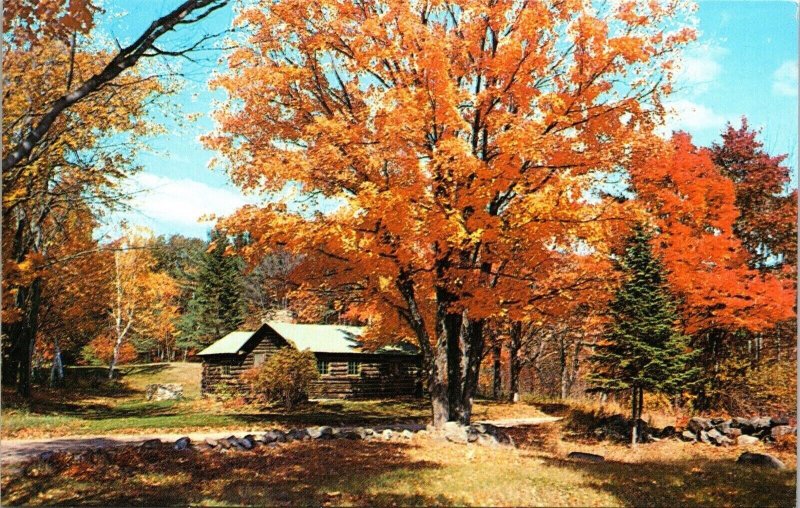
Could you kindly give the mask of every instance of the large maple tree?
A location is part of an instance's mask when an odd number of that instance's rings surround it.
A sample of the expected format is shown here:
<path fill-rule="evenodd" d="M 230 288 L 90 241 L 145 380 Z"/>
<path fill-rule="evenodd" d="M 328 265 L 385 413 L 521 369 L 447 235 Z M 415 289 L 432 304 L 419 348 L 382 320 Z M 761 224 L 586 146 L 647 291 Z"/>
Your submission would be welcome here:
<path fill-rule="evenodd" d="M 662 117 L 661 98 L 670 90 L 670 61 L 675 50 L 693 37 L 693 31 L 679 26 L 680 8 L 676 3 L 558 1 L 548 2 L 490 1 L 398 1 L 318 2 L 263 2 L 243 11 L 237 22 L 250 28 L 250 36 L 228 60 L 228 70 L 214 81 L 229 94 L 229 101 L 216 114 L 220 129 L 206 141 L 225 157 L 232 180 L 245 190 L 279 191 L 293 184 L 307 201 L 293 207 L 283 203 L 241 209 L 224 223 L 230 231 L 246 231 L 251 242 L 243 251 L 254 261 L 278 247 L 301 253 L 332 285 L 358 289 L 372 310 L 372 329 L 377 336 L 388 329 L 412 337 L 425 355 L 435 425 L 450 419 L 468 421 L 486 319 L 531 302 L 538 288 L 535 269 L 565 250 L 600 252 L 615 223 L 605 217 L 618 213 L 612 199 L 586 196 L 600 177 L 626 164 L 643 133 L 650 132 Z"/>

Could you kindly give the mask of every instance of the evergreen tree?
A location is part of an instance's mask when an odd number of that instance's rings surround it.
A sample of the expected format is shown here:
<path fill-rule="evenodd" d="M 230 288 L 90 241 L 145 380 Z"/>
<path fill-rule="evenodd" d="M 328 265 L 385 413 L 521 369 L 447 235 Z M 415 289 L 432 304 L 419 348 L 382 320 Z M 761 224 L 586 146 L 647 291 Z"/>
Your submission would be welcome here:
<path fill-rule="evenodd" d="M 195 270 L 188 275 L 195 289 L 179 325 L 181 332 L 179 342 L 181 347 L 188 348 L 205 346 L 241 326 L 244 321 L 243 274 L 243 261 L 237 256 L 229 255 L 224 252 L 230 243 L 225 234 L 215 230 L 211 232 L 209 248 L 197 256 Z"/>
<path fill-rule="evenodd" d="M 647 391 L 672 395 L 680 392 L 694 381 L 700 371 L 691 365 L 695 353 L 688 350 L 689 337 L 680 333 L 678 326 L 678 315 L 675 302 L 667 287 L 665 273 L 661 263 L 653 254 L 650 244 L 651 235 L 643 226 L 637 225 L 627 242 L 625 251 L 619 262 L 619 269 L 623 272 L 624 280 L 610 308 L 612 320 L 604 339 L 596 347 L 592 360 L 597 369 L 589 379 L 596 387 L 605 391 L 631 390 L 632 442 L 635 446 L 642 409 L 643 393 Z"/>

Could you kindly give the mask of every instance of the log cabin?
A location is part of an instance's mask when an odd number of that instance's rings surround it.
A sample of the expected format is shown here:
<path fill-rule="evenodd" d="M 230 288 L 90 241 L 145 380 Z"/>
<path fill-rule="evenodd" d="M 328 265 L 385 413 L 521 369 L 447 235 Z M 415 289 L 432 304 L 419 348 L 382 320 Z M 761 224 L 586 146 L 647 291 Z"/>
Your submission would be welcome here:
<path fill-rule="evenodd" d="M 417 349 L 405 343 L 383 347 L 370 351 L 363 349 L 359 339 L 366 329 L 362 327 L 335 325 L 299 324 L 269 321 L 255 331 L 233 331 L 197 354 L 203 361 L 201 391 L 204 396 L 222 393 L 248 395 L 248 388 L 240 376 L 247 370 L 264 363 L 268 357 L 282 347 L 293 347 L 299 350 L 310 350 L 316 356 L 319 379 L 311 384 L 308 394 L 310 398 L 375 398 L 413 396 L 422 396 L 421 371 L 422 358 Z"/>

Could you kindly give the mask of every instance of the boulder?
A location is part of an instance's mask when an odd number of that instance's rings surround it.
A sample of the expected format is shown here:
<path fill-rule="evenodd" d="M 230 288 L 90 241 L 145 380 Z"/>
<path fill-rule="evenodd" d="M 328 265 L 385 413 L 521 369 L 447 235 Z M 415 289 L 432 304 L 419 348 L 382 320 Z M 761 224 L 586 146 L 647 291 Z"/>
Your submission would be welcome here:
<path fill-rule="evenodd" d="M 701 430 L 698 435 L 698 440 L 706 444 L 712 444 L 712 442 L 710 438 L 709 437 L 707 432 L 703 430 Z"/>
<path fill-rule="evenodd" d="M 176 441 L 174 445 L 174 449 L 178 451 L 182 451 L 187 449 L 191 443 L 191 441 L 189 437 L 182 437 L 177 440 Z"/>
<path fill-rule="evenodd" d="M 769 430 L 772 425 L 770 417 L 755 417 L 750 420 L 750 423 L 756 434 L 760 431 Z"/>
<path fill-rule="evenodd" d="M 298 440 L 306 440 L 311 439 L 306 429 L 291 429 L 285 434 L 287 441 Z"/>
<path fill-rule="evenodd" d="M 716 426 L 720 424 L 725 421 L 725 419 L 720 417 L 712 417 L 710 420 L 710 422 L 712 426 Z"/>
<path fill-rule="evenodd" d="M 414 435 L 414 433 L 407 429 L 406 429 L 401 432 L 401 436 L 406 439 L 411 439 Z"/>
<path fill-rule="evenodd" d="M 710 440 L 714 441 L 719 438 L 723 436 L 724 435 L 715 428 L 713 428 L 705 432 L 707 436 Z"/>
<path fill-rule="evenodd" d="M 183 398 L 183 384 L 169 383 L 167 384 L 150 384 L 146 386 L 145 396 L 148 401 L 152 400 L 156 401 L 167 400 L 179 400 Z"/>
<path fill-rule="evenodd" d="M 737 463 L 745 465 L 762 467 L 774 469 L 785 469 L 786 466 L 778 459 L 773 456 L 768 454 L 745 452 L 737 459 Z"/>
<path fill-rule="evenodd" d="M 728 431 L 723 433 L 728 437 L 732 439 L 736 439 L 738 436 L 743 435 L 742 430 L 739 428 L 735 428 L 731 427 L 726 430 Z"/>
<path fill-rule="evenodd" d="M 140 447 L 143 448 L 155 448 L 159 447 L 162 443 L 159 439 L 151 439 L 145 441 L 141 443 Z"/>
<path fill-rule="evenodd" d="M 246 450 L 252 450 L 256 445 L 255 438 L 251 435 L 247 435 L 242 438 L 237 440 L 238 446 Z"/>
<path fill-rule="evenodd" d="M 692 442 L 696 441 L 696 434 L 688 430 L 685 430 L 679 434 L 679 438 L 683 441 Z"/>
<path fill-rule="evenodd" d="M 218 441 L 214 439 L 210 438 L 206 438 L 205 441 L 205 443 L 209 446 L 213 448 L 218 446 Z"/>
<path fill-rule="evenodd" d="M 221 439 L 217 441 L 217 442 L 221 450 L 226 450 L 231 448 L 231 445 L 228 439 Z"/>
<path fill-rule="evenodd" d="M 243 448 L 239 438 L 233 435 L 232 435 L 225 439 L 225 441 L 231 446 L 229 447 L 235 449 L 239 449 Z"/>
<path fill-rule="evenodd" d="M 574 460 L 593 462 L 604 462 L 604 457 L 600 455 L 590 453 L 580 452 L 570 452 L 567 457 Z"/>
<path fill-rule="evenodd" d="M 785 435 L 794 434 L 797 428 L 787 425 L 779 425 L 772 428 L 770 432 L 772 439 L 777 439 Z"/>
<path fill-rule="evenodd" d="M 52 451 L 44 451 L 38 455 L 38 459 L 43 462 L 49 462 L 53 461 L 56 456 L 56 453 Z"/>
<path fill-rule="evenodd" d="M 695 433 L 698 433 L 702 431 L 706 431 L 711 429 L 712 425 L 709 419 L 701 417 L 692 417 L 687 424 L 687 429 Z"/>
<path fill-rule="evenodd" d="M 277 430 L 271 430 L 262 435 L 263 442 L 267 443 L 278 442 L 285 442 L 286 438 L 285 434 L 281 431 Z"/>
<path fill-rule="evenodd" d="M 661 438 L 669 438 L 675 435 L 676 433 L 676 428 L 673 426 L 665 426 L 659 433 L 658 431 L 658 436 Z"/>
<path fill-rule="evenodd" d="M 746 446 L 755 444 L 759 442 L 759 438 L 749 435 L 744 434 L 736 437 L 736 443 L 740 446 Z"/>
<path fill-rule="evenodd" d="M 714 428 L 723 434 L 728 435 L 732 428 L 731 425 L 731 421 L 729 420 L 724 420 L 724 421 L 717 423 Z"/>
<path fill-rule="evenodd" d="M 305 430 L 312 439 L 333 439 L 333 429 L 328 426 L 321 426 L 317 427 L 310 427 Z"/>
<path fill-rule="evenodd" d="M 770 424 L 772 427 L 783 426 L 788 426 L 790 422 L 789 418 L 785 417 L 773 417 L 771 418 L 770 419 Z"/>
<path fill-rule="evenodd" d="M 381 432 L 381 435 L 382 439 L 387 441 L 392 439 L 393 435 L 393 431 L 390 429 L 386 429 Z"/>
<path fill-rule="evenodd" d="M 755 430 L 749 418 L 738 417 L 734 417 L 731 421 L 731 427 L 736 429 L 740 429 L 742 434 L 750 434 Z"/>

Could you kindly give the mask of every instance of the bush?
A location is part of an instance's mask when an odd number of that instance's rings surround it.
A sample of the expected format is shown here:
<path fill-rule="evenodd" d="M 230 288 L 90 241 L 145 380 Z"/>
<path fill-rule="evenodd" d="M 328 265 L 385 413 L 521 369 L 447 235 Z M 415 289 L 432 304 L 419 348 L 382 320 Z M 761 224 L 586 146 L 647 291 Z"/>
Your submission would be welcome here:
<path fill-rule="evenodd" d="M 290 347 L 284 347 L 269 357 L 265 363 L 249 370 L 242 375 L 245 381 L 249 383 L 254 398 L 280 403 L 288 410 L 307 397 L 307 389 L 311 382 L 319 378 L 314 354 L 310 351 L 299 351 Z"/>

